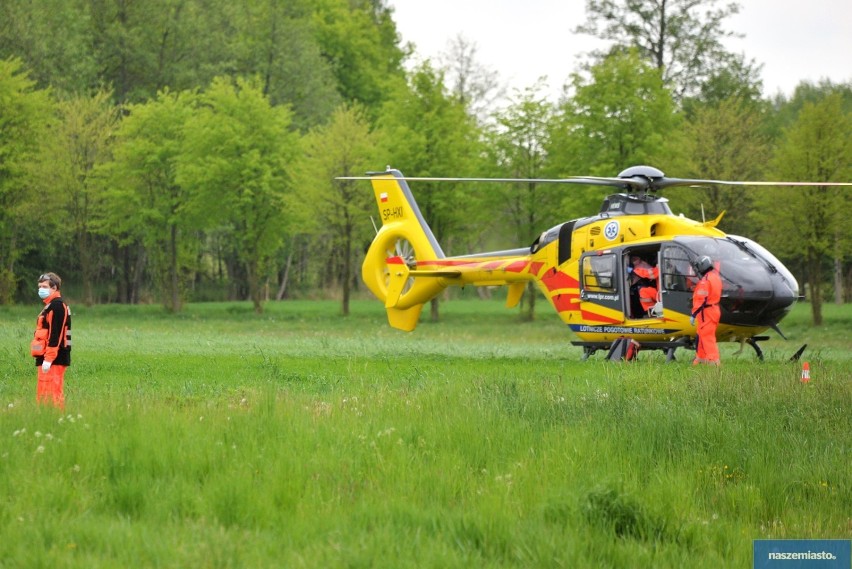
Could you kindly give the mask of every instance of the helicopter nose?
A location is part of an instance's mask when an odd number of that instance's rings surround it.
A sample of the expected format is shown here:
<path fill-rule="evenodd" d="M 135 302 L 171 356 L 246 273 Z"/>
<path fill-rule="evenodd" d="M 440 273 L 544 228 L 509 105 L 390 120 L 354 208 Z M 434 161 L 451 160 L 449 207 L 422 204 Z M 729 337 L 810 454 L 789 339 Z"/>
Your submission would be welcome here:
<path fill-rule="evenodd" d="M 798 283 L 790 276 L 786 278 L 777 275 L 773 280 L 773 293 L 771 298 L 768 302 L 763 314 L 765 320 L 768 325 L 776 324 L 787 314 L 798 299 Z"/>
<path fill-rule="evenodd" d="M 788 270 L 779 270 L 776 266 L 755 271 L 753 267 L 746 271 L 742 266 L 730 265 L 726 268 L 726 273 L 732 282 L 738 283 L 737 287 L 726 291 L 725 298 L 722 299 L 723 321 L 743 325 L 769 327 L 778 324 L 791 309 L 798 298 L 798 285 Z"/>

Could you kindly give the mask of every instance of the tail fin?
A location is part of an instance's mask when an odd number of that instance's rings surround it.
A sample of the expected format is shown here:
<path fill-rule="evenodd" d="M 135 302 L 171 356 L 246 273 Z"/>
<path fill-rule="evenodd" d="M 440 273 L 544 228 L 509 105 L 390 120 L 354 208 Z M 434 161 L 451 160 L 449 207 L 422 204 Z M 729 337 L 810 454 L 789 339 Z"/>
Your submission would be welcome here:
<path fill-rule="evenodd" d="M 446 287 L 438 278 L 417 278 L 410 275 L 411 269 L 416 269 L 417 263 L 426 260 L 443 259 L 445 256 L 419 209 L 404 178 L 399 171 L 390 169 L 385 172 L 370 174 L 382 225 L 367 252 L 362 268 L 362 278 L 373 294 L 385 303 L 390 326 L 411 332 L 416 326 L 424 303 L 432 299 Z"/>

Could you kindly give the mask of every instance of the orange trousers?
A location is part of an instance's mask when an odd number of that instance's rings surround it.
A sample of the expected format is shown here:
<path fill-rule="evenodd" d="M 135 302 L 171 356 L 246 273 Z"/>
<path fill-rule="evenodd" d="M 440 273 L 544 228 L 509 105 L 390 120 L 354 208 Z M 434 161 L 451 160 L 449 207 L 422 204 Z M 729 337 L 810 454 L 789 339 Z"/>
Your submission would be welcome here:
<path fill-rule="evenodd" d="M 702 363 L 716 365 L 720 365 L 720 356 L 716 339 L 716 330 L 718 326 L 721 314 L 720 307 L 717 305 L 704 308 L 696 318 L 698 341 L 696 349 L 696 357 L 692 364 Z"/>
<path fill-rule="evenodd" d="M 47 372 L 43 372 L 41 366 L 38 366 L 37 403 L 44 404 L 50 404 L 64 411 L 65 404 L 63 391 L 64 377 L 67 366 L 53 365 Z"/>

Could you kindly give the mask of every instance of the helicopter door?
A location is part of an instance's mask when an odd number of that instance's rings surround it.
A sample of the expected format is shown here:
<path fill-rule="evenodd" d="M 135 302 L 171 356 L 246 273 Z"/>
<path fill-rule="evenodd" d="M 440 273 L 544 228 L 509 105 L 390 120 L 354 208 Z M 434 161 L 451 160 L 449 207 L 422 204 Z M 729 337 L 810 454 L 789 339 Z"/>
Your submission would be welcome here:
<path fill-rule="evenodd" d="M 623 289 L 620 285 L 621 281 L 618 262 L 619 256 L 613 253 L 592 253 L 584 255 L 581 259 L 580 308 L 584 318 L 605 323 L 624 322 L 624 306 L 622 297 Z"/>
<path fill-rule="evenodd" d="M 661 250 L 660 279 L 662 287 L 661 296 L 664 307 L 668 310 L 672 310 L 686 315 L 691 312 L 693 290 L 698 281 L 691 262 L 689 253 L 682 247 L 667 243 Z"/>
<path fill-rule="evenodd" d="M 626 316 L 630 319 L 658 318 L 662 316 L 662 309 L 659 278 L 659 246 L 628 249 L 624 250 L 625 283 L 629 294 L 627 297 Z"/>

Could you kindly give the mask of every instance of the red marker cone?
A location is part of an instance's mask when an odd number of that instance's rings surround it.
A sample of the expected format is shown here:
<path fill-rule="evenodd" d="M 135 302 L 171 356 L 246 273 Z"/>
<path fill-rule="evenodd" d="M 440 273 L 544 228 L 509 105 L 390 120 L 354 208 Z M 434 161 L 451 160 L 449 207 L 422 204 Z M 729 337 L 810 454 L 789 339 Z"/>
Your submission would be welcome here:
<path fill-rule="evenodd" d="M 808 383 L 810 379 L 809 367 L 809 363 L 808 362 L 804 362 L 801 374 L 801 382 L 804 383 Z"/>

